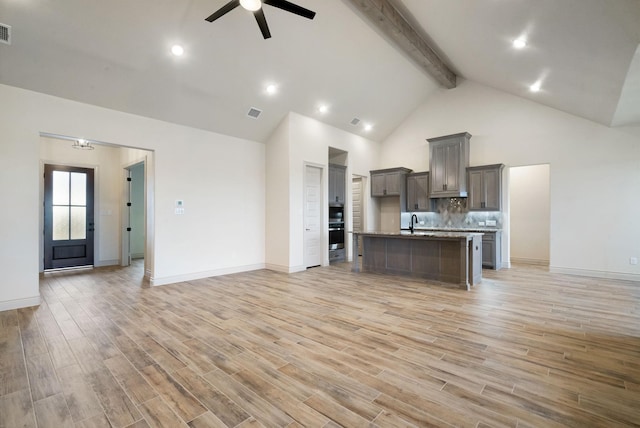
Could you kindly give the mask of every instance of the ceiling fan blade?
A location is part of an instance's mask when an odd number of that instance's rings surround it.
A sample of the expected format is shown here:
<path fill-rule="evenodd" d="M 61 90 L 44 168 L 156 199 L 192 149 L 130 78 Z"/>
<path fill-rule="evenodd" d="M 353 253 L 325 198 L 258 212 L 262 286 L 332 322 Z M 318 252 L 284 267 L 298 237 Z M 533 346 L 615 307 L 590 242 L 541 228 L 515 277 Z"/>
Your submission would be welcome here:
<path fill-rule="evenodd" d="M 209 22 L 212 22 L 234 9 L 240 5 L 240 0 L 232 0 L 226 4 L 218 10 L 208 17 L 205 20 Z"/>
<path fill-rule="evenodd" d="M 316 13 L 310 10 L 297 5 L 285 0 L 263 0 L 263 4 L 267 4 L 272 6 L 309 19 L 313 19 L 315 17 Z"/>
<path fill-rule="evenodd" d="M 254 14 L 255 18 L 259 26 L 261 31 L 264 38 L 265 39 L 271 38 L 271 34 L 267 24 L 267 22 L 262 8 L 261 8 L 254 12 Z"/>

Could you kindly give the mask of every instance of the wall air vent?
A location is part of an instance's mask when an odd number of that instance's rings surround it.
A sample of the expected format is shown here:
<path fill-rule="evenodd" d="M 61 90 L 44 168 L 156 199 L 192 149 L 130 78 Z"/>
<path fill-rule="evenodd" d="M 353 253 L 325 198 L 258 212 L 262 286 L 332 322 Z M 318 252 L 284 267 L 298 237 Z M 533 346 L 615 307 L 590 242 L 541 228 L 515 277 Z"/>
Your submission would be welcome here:
<path fill-rule="evenodd" d="M 360 119 L 356 117 L 354 117 L 350 122 L 351 125 L 355 126 L 359 124 L 360 123 Z"/>
<path fill-rule="evenodd" d="M 252 107 L 248 110 L 247 116 L 257 120 L 258 116 L 259 117 L 262 112 L 262 111 L 256 108 Z"/>
<path fill-rule="evenodd" d="M 11 43 L 11 26 L 4 24 L 0 23 L 0 43 L 2 43 L 10 45 Z"/>

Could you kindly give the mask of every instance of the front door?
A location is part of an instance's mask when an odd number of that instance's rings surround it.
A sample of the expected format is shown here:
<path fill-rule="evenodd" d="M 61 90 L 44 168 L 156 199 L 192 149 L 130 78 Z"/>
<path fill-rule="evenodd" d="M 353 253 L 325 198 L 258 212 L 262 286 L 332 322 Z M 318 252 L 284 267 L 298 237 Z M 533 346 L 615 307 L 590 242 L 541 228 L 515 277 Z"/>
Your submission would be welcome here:
<path fill-rule="evenodd" d="M 44 188 L 44 269 L 53 269 L 92 265 L 94 261 L 94 173 L 93 169 L 52 165 L 45 165 Z"/>

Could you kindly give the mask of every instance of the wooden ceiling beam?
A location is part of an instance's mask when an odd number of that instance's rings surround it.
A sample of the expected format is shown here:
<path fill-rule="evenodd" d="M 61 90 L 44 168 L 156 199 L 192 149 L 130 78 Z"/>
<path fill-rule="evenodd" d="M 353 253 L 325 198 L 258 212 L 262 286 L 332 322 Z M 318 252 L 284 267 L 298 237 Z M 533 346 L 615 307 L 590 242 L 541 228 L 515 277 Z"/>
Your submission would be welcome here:
<path fill-rule="evenodd" d="M 344 0 L 350 3 L 358 10 L 377 28 L 386 36 L 393 41 L 412 59 L 441 85 L 449 89 L 456 87 L 456 74 L 443 62 L 429 45 L 389 0 Z"/>

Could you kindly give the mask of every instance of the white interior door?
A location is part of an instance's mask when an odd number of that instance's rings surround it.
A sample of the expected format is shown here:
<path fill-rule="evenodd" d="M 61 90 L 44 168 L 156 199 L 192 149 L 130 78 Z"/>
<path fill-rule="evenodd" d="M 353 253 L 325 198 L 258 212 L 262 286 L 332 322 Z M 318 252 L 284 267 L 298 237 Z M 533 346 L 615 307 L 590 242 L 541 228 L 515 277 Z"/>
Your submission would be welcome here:
<path fill-rule="evenodd" d="M 352 196 L 353 204 L 352 202 L 353 230 L 356 231 L 364 231 L 364 192 L 363 185 L 364 185 L 362 177 L 354 177 L 352 181 Z M 362 238 L 360 237 L 358 244 L 358 255 L 361 255 L 361 242 Z"/>
<path fill-rule="evenodd" d="M 321 202 L 322 198 L 321 187 L 322 168 L 307 165 L 305 168 L 304 201 L 304 263 L 307 268 L 321 265 L 323 253 L 321 244 L 322 218 Z"/>

